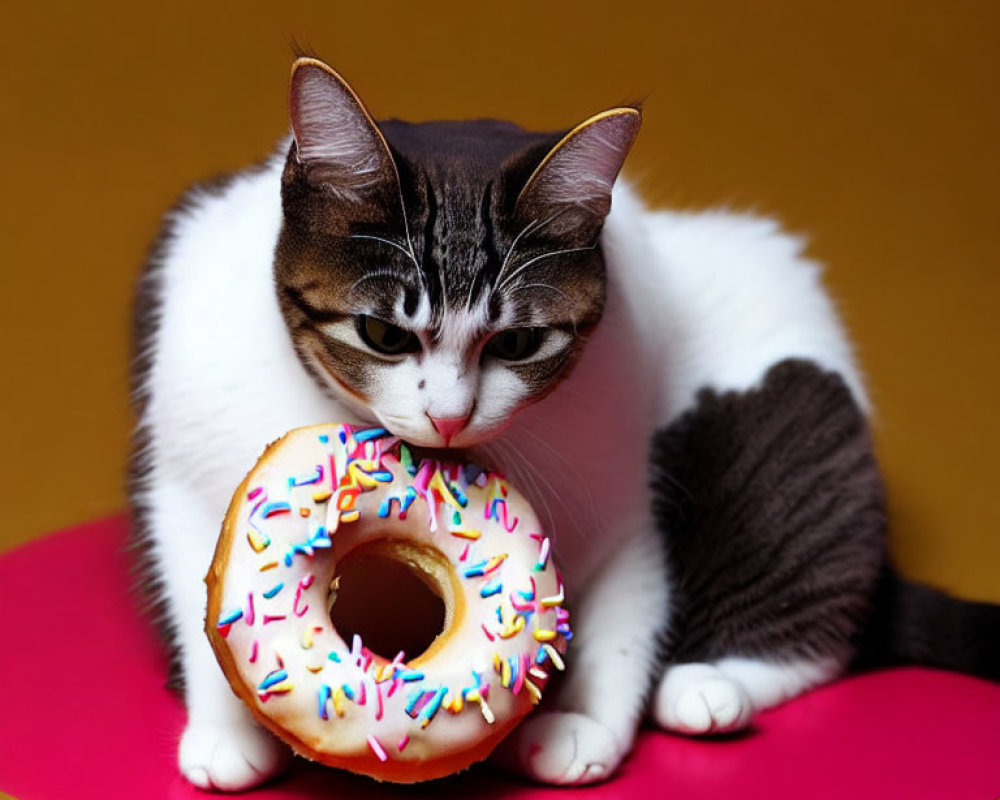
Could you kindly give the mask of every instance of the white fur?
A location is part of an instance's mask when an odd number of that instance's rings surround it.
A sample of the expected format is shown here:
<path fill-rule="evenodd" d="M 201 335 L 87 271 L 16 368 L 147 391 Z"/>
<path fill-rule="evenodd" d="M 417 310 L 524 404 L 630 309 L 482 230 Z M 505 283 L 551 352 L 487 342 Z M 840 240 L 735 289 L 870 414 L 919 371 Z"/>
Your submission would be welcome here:
<path fill-rule="evenodd" d="M 842 672 L 843 666 L 835 659 L 829 658 L 771 661 L 741 657 L 728 657 L 713 663 L 688 663 L 672 665 L 667 668 L 657 688 L 652 709 L 656 721 L 666 729 L 687 734 L 724 733 L 747 727 L 755 712 L 773 707 L 810 689 L 828 682 Z"/>
<path fill-rule="evenodd" d="M 686 663 L 669 666 L 662 677 L 654 697 L 652 710 L 655 720 L 665 729 L 690 735 L 728 732 L 745 727 L 750 721 L 754 710 L 752 701 L 740 683 L 725 676 L 715 665 L 703 663 Z"/>
<path fill-rule="evenodd" d="M 657 632 L 665 629 L 669 615 L 669 584 L 651 514 L 645 453 L 651 433 L 689 408 L 699 388 L 746 389 L 756 384 L 771 364 L 790 356 L 802 356 L 843 374 L 861 403 L 864 395 L 845 337 L 814 265 L 801 259 L 799 243 L 765 220 L 725 213 L 695 214 L 648 213 L 626 186 L 618 186 L 604 235 L 609 284 L 606 311 L 573 374 L 545 400 L 520 412 L 502 436 L 485 446 L 533 501 L 555 540 L 555 551 L 566 575 L 576 634 L 568 679 L 554 711 L 537 715 L 509 742 L 507 758 L 538 779 L 560 782 L 592 781 L 611 773 L 630 746 L 653 675 Z M 298 362 L 277 305 L 271 263 L 281 220 L 279 189 L 281 162 L 277 158 L 268 169 L 237 179 L 221 196 L 202 196 L 194 209 L 181 215 L 163 270 L 162 320 L 147 388 L 152 398 L 141 422 L 151 434 L 152 470 L 144 493 L 150 505 L 153 543 L 182 652 L 189 717 L 180 766 L 191 781 L 229 789 L 250 787 L 281 767 L 283 748 L 265 735 L 248 734 L 249 717 L 226 686 L 202 631 L 205 606 L 204 577 L 230 496 L 265 445 L 293 427 L 335 420 L 381 422 L 402 435 L 428 435 L 426 413 L 458 417 L 473 397 L 513 391 L 508 370 L 482 370 L 475 385 L 465 386 L 455 364 L 442 357 L 425 369 L 435 397 L 451 396 L 453 405 L 423 408 L 411 388 L 416 372 L 384 392 L 392 402 L 380 412 L 329 399 Z M 713 667 L 753 699 L 786 696 L 795 682 L 751 666 L 721 662 Z M 234 770 L 239 756 L 258 767 Z"/>

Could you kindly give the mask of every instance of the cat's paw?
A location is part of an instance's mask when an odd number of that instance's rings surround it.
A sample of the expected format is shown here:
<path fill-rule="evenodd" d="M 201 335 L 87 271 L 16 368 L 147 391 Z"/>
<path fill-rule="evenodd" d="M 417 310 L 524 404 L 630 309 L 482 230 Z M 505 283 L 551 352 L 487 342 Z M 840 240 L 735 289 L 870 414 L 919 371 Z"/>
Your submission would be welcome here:
<path fill-rule="evenodd" d="M 179 749 L 179 769 L 189 782 L 201 789 L 223 791 L 242 791 L 258 785 L 282 772 L 289 762 L 291 755 L 287 747 L 267 731 L 253 723 L 235 722 L 228 724 L 189 724 L 181 738 Z"/>
<path fill-rule="evenodd" d="M 607 779 L 613 774 L 625 754 L 610 731 L 602 724 L 584 714 L 561 712 L 543 712 L 529 718 L 506 740 L 498 753 L 497 759 L 502 765 L 536 781 L 552 784 L 567 785 L 593 783 Z"/>
<path fill-rule="evenodd" d="M 653 715 L 660 726 L 667 730 L 692 735 L 724 733 L 740 730 L 748 726 L 754 711 L 751 699 L 743 687 L 710 664 L 683 664 L 669 667 L 660 683 L 653 702 Z"/>

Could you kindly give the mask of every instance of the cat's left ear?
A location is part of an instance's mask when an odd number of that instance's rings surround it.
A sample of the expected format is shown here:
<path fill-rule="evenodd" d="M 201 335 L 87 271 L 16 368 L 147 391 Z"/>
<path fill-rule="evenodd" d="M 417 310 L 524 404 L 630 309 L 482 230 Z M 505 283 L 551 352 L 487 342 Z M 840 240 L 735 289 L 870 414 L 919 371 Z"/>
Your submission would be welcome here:
<path fill-rule="evenodd" d="M 518 196 L 515 206 L 515 216 L 525 222 L 549 220 L 546 226 L 546 233 L 558 235 L 577 233 L 582 236 L 597 235 L 610 208 L 612 187 L 637 136 L 641 121 L 641 112 L 636 108 L 627 107 L 608 110 L 592 117 L 571 130 L 545 157 L 531 175 Z"/>

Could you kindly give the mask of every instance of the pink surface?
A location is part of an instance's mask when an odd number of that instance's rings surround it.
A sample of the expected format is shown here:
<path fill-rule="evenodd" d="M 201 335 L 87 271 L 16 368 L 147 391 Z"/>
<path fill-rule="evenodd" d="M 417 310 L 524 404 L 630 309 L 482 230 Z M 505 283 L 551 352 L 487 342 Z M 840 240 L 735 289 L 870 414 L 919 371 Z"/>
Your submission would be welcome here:
<path fill-rule="evenodd" d="M 177 776 L 173 756 L 185 714 L 179 702 L 163 688 L 164 660 L 153 633 L 137 614 L 127 589 L 126 520 L 118 518 L 65 531 L 0 556 L 0 788 L 21 800 L 206 797 Z M 724 740 L 693 741 L 650 730 L 642 733 L 635 752 L 615 779 L 600 786 L 571 791 L 574 798 L 668 797 L 674 800 L 701 798 L 906 798 L 912 800 L 935 798 L 989 800 L 1000 797 L 1000 686 L 958 675 L 909 668 L 851 678 L 762 715 L 752 734 Z M 406 791 L 300 762 L 284 780 L 253 793 L 255 798 L 495 797 L 543 798 L 561 791 L 527 785 L 482 768 L 436 784 Z"/>

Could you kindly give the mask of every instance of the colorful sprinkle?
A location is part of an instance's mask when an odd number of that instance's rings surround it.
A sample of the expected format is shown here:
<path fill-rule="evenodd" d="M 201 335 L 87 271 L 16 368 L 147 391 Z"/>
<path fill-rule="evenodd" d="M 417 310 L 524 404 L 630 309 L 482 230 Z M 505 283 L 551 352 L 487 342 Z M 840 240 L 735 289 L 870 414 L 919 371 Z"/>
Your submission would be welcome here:
<path fill-rule="evenodd" d="M 263 509 L 263 515 L 265 519 L 269 518 L 276 515 L 286 513 L 290 513 L 291 509 L 290 503 L 283 501 L 266 503 Z"/>
<path fill-rule="evenodd" d="M 449 486 L 452 492 L 458 501 L 459 505 L 464 509 L 468 506 L 468 499 L 460 487 L 455 482 L 450 482 Z"/>
<path fill-rule="evenodd" d="M 505 553 L 481 561 L 476 564 L 469 567 L 462 573 L 467 578 L 484 576 L 490 573 L 499 567 L 507 558 L 509 554 Z"/>
<path fill-rule="evenodd" d="M 353 437 L 355 441 L 360 444 L 368 441 L 386 436 L 388 432 L 385 428 L 378 427 L 363 429 L 353 431 Z"/>
<path fill-rule="evenodd" d="M 544 652 L 552 662 L 556 669 L 562 671 L 565 669 L 564 663 L 558 651 L 551 645 L 547 643 L 542 644 L 540 652 Z"/>
<path fill-rule="evenodd" d="M 444 478 L 439 468 L 434 473 L 427 485 L 427 489 L 433 492 L 445 502 L 457 509 L 459 509 L 463 507 L 452 492 L 451 488 Z"/>
<path fill-rule="evenodd" d="M 405 444 L 400 444 L 400 463 L 412 477 L 416 474 L 416 469 L 413 463 L 412 455 L 409 449 Z"/>
<path fill-rule="evenodd" d="M 288 674 L 286 670 L 282 669 L 278 669 L 269 673 L 259 685 L 258 689 L 261 691 L 265 691 L 270 689 L 274 686 L 288 679 Z"/>
<path fill-rule="evenodd" d="M 367 741 L 369 746 L 378 759 L 382 762 L 386 762 L 388 757 L 380 742 L 378 740 L 373 734 L 368 734 Z"/>
<path fill-rule="evenodd" d="M 524 652 L 517 656 L 511 656 L 511 665 L 514 672 L 514 677 L 512 691 L 513 695 L 518 695 L 523 686 L 528 668 L 528 656 Z"/>
<path fill-rule="evenodd" d="M 345 713 L 345 709 L 344 700 L 345 694 L 342 688 L 339 687 L 333 691 L 332 696 L 335 712 L 338 717 L 343 717 Z"/>
<path fill-rule="evenodd" d="M 535 566 L 535 571 L 540 571 L 544 570 L 547 564 L 550 552 L 550 541 L 547 537 L 543 539 L 540 549 L 540 554 L 537 562 Z"/>
<path fill-rule="evenodd" d="M 277 595 L 281 590 L 285 584 L 282 582 L 280 582 L 267 591 L 263 592 L 263 596 L 267 599 L 271 599 Z"/>
<path fill-rule="evenodd" d="M 497 579 L 495 579 L 482 586 L 480 590 L 480 597 L 485 598 L 501 593 L 503 589 L 502 583 Z"/>
<path fill-rule="evenodd" d="M 433 693 L 422 689 L 416 689 L 410 696 L 405 707 L 405 712 L 412 718 L 416 718 L 422 708 L 429 700 Z"/>
<path fill-rule="evenodd" d="M 250 530 L 247 534 L 248 541 L 251 547 L 255 552 L 260 553 L 271 544 L 270 538 L 265 534 L 261 534 L 254 530 Z"/>
<path fill-rule="evenodd" d="M 299 605 L 303 592 L 309 588 L 314 581 L 314 575 L 309 573 L 299 581 L 296 591 L 293 603 L 293 612 L 295 616 L 300 617 L 305 614 L 309 607 L 308 603 L 304 605 L 300 610 Z"/>
<path fill-rule="evenodd" d="M 230 625 L 241 618 L 244 613 L 242 609 L 236 609 L 220 617 L 218 621 L 218 627 L 222 627 Z"/>
<path fill-rule="evenodd" d="M 318 709 L 319 717 L 324 720 L 329 720 L 328 708 L 328 704 L 331 698 L 331 691 L 328 685 L 322 684 L 318 691 Z"/>
<path fill-rule="evenodd" d="M 305 476 L 299 477 L 288 477 L 288 486 L 291 487 L 301 486 L 320 482 L 323 478 L 324 472 L 321 464 L 316 466 L 314 471 Z"/>
<path fill-rule="evenodd" d="M 442 687 L 433 694 L 431 699 L 425 704 L 420 715 L 422 719 L 421 726 L 425 729 L 436 715 L 447 692 L 447 688 Z"/>
<path fill-rule="evenodd" d="M 397 749 L 400 753 L 405 749 L 409 742 L 409 735 L 404 734 L 404 735 L 399 741 L 397 745 Z"/>
<path fill-rule="evenodd" d="M 461 693 L 457 693 L 451 700 L 445 703 L 445 708 L 450 712 L 448 713 L 456 714 L 460 713 L 464 707 L 464 701 Z"/>

